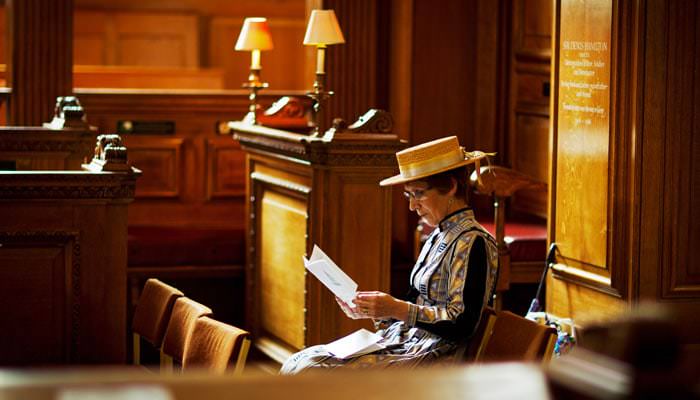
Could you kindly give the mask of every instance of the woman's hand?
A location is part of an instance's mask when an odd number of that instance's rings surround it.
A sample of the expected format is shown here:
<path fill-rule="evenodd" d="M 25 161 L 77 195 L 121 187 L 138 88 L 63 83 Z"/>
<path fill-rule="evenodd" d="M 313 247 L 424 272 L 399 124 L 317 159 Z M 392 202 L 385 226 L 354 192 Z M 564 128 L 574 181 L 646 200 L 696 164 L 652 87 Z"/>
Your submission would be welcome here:
<path fill-rule="evenodd" d="M 405 320 L 408 318 L 408 303 L 397 299 L 390 295 L 383 292 L 375 291 L 363 291 L 357 293 L 353 301 L 356 305 L 355 310 L 361 315 L 377 319 L 396 318 L 394 319 Z"/>
<path fill-rule="evenodd" d="M 358 319 L 369 318 L 368 316 L 364 315 L 362 315 L 357 307 L 354 308 L 349 305 L 339 298 L 335 297 L 336 301 L 339 305 L 340 307 L 346 315 L 347 316 L 352 319 Z"/>

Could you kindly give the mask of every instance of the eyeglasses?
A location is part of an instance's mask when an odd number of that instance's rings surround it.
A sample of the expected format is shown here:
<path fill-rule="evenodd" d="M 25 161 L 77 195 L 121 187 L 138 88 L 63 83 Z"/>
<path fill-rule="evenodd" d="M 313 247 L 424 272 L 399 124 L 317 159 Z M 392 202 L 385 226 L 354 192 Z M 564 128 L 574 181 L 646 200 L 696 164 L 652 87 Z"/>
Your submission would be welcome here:
<path fill-rule="evenodd" d="M 412 198 L 417 201 L 419 201 L 423 200 L 426 196 L 426 192 L 432 188 L 428 187 L 424 189 L 419 189 L 412 191 L 404 191 L 403 194 L 406 199 L 406 200 L 410 201 L 411 197 Z"/>

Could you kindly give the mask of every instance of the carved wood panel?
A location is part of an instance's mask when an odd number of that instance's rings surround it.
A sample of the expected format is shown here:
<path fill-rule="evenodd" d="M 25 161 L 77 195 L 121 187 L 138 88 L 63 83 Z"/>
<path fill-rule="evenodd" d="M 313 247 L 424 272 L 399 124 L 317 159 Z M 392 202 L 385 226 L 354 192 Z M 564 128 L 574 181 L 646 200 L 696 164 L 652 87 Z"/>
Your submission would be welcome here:
<path fill-rule="evenodd" d="M 206 197 L 210 200 L 219 198 L 236 197 L 242 197 L 245 193 L 245 153 L 241 150 L 240 145 L 236 142 L 227 136 L 222 138 L 206 139 L 207 144 L 206 159 L 207 170 L 205 179 L 207 183 L 207 193 Z"/>
<path fill-rule="evenodd" d="M 181 182 L 184 169 L 182 154 L 184 142 L 183 138 L 166 138 L 154 136 L 125 136 L 124 141 L 129 151 L 128 156 L 131 164 L 143 170 L 143 174 L 136 189 L 136 198 L 178 198 L 181 194 Z"/>
<path fill-rule="evenodd" d="M 696 21 L 700 14 L 700 3 L 687 1 L 649 2 L 647 14 L 646 55 L 643 107 L 645 111 L 641 119 L 643 125 L 641 179 L 639 266 L 639 294 L 641 298 L 656 300 L 673 309 L 682 320 L 684 341 L 695 356 L 699 357 L 700 320 L 696 318 L 700 310 L 700 236 L 698 231 L 700 178 L 700 163 L 697 158 L 700 140 L 698 129 L 700 125 L 700 73 L 697 68 L 700 57 L 700 30 Z"/>
<path fill-rule="evenodd" d="M 0 334 L 3 350 L 0 354 L 0 365 L 30 365 L 63 364 L 76 361 L 79 342 L 80 298 L 80 246 L 78 232 L 62 231 L 0 231 L 0 281 L 2 285 L 0 292 L 0 312 L 8 323 Z"/>
<path fill-rule="evenodd" d="M 700 6 L 691 2 L 675 1 L 669 12 L 669 25 L 674 29 L 669 29 L 666 44 L 669 66 L 665 94 L 667 111 L 662 144 L 664 180 L 661 201 L 670 207 L 663 207 L 663 245 L 661 265 L 666 265 L 662 277 L 662 298 L 700 298 L 700 223 L 700 164 L 697 156 L 700 150 L 700 133 L 697 126 L 700 121 L 700 84 L 700 72 L 697 67 L 700 56 L 700 28 L 696 25 L 700 14 Z"/>

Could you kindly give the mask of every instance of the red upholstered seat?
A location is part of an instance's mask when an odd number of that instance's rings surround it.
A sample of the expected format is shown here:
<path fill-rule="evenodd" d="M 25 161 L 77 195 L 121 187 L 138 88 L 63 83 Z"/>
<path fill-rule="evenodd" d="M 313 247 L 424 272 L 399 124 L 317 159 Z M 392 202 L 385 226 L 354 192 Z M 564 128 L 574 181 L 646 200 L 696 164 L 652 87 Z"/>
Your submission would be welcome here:
<path fill-rule="evenodd" d="M 231 265 L 244 263 L 245 245 L 244 233 L 242 229 L 195 228 L 183 227 L 129 226 L 128 231 L 128 262 L 130 267 L 139 266 L 205 265 Z"/>
<path fill-rule="evenodd" d="M 507 244 L 510 252 L 511 262 L 538 261 L 544 262 L 546 251 L 547 230 L 544 222 L 508 220 L 505 225 L 505 240 Z M 485 229 L 495 236 L 495 227 L 492 220 L 484 220 L 480 219 L 479 221 Z"/>

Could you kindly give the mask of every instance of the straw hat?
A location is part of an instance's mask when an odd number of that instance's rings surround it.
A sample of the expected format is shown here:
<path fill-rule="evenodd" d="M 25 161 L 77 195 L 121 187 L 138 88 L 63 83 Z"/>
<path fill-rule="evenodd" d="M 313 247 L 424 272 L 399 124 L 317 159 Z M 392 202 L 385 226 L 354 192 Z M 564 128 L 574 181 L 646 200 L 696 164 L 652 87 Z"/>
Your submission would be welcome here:
<path fill-rule="evenodd" d="M 476 171 L 480 170 L 480 160 L 491 154 L 480 151 L 467 152 L 460 146 L 456 136 L 451 136 L 432 141 L 408 148 L 396 153 L 400 174 L 385 179 L 380 182 L 380 186 L 386 186 L 399 184 L 419 179 L 470 164 L 476 163 Z"/>

